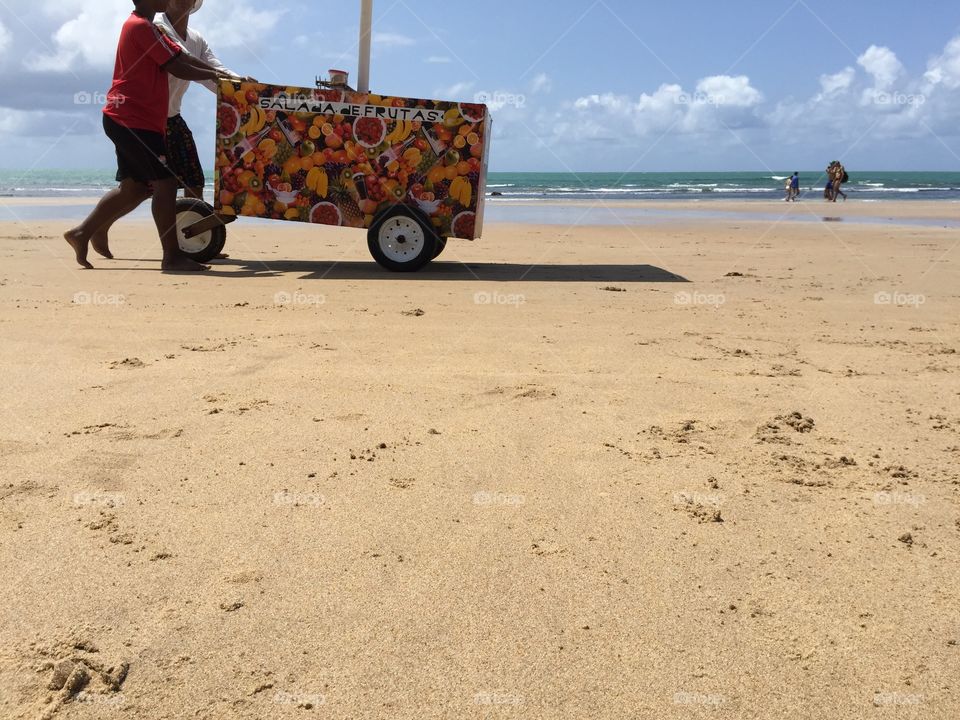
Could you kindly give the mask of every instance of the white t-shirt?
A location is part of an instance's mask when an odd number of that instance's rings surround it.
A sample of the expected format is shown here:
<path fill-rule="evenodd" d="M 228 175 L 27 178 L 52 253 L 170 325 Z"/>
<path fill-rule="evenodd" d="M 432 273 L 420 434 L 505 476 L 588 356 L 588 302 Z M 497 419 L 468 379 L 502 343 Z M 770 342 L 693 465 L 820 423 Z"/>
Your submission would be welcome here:
<path fill-rule="evenodd" d="M 174 28 L 172 23 L 164 12 L 156 22 L 166 33 L 188 53 L 202 60 L 223 73 L 239 77 L 234 73 L 226 68 L 216 56 L 200 33 L 193 29 L 188 27 L 188 37 L 183 40 Z M 185 80 L 169 75 L 169 94 L 168 117 L 174 117 L 180 114 L 181 110 L 182 100 L 192 81 Z M 212 92 L 217 93 L 218 87 L 214 81 L 197 81 Z"/>

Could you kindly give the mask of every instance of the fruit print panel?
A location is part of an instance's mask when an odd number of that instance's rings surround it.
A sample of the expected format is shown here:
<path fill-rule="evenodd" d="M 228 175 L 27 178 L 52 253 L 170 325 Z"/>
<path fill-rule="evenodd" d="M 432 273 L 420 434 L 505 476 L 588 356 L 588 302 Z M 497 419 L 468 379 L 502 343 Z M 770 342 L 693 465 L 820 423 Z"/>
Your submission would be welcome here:
<path fill-rule="evenodd" d="M 476 238 L 480 234 L 486 171 L 485 147 L 489 139 L 489 116 L 485 105 L 390 97 L 371 94 L 223 81 L 218 95 L 215 207 L 221 213 L 368 229 L 380 213 L 398 203 L 415 207 L 428 217 L 441 237 Z"/>

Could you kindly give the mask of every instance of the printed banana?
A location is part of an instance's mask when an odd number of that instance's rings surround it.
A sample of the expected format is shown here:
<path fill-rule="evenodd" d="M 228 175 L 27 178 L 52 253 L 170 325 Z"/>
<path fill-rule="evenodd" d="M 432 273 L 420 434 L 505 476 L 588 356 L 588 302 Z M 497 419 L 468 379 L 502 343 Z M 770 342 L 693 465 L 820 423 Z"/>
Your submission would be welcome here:
<path fill-rule="evenodd" d="M 322 197 L 327 198 L 329 187 L 329 180 L 327 174 L 322 168 L 314 167 L 308 173 L 306 180 L 307 187 L 315 192 Z"/>
<path fill-rule="evenodd" d="M 266 123 L 266 116 L 264 111 L 257 106 L 251 106 L 248 120 L 241 128 L 245 135 L 249 135 L 256 134 L 262 130 Z"/>
<path fill-rule="evenodd" d="M 412 134 L 413 125 L 412 121 L 408 121 L 400 119 L 396 121 L 395 127 L 388 135 L 386 139 L 390 144 L 394 144 L 405 141 Z"/>

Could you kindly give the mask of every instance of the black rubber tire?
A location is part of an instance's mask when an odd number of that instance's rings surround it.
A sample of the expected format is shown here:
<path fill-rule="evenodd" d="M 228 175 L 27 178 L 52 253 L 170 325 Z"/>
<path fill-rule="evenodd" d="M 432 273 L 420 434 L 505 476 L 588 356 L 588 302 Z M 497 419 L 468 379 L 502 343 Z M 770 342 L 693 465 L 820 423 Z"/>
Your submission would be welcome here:
<path fill-rule="evenodd" d="M 435 253 L 434 254 L 433 259 L 435 259 L 441 255 L 445 249 L 447 244 L 447 238 L 437 238 Z"/>
<path fill-rule="evenodd" d="M 176 203 L 178 240 L 181 251 L 185 256 L 199 263 L 204 263 L 214 259 L 222 252 L 226 241 L 226 227 L 222 225 L 216 227 L 198 237 L 187 239 L 182 236 L 182 227 L 200 219 L 215 214 L 214 209 L 204 201 L 194 198 L 179 198 Z"/>
<path fill-rule="evenodd" d="M 368 232 L 368 248 L 375 261 L 385 269 L 395 272 L 414 272 L 425 266 L 436 256 L 439 239 L 430 222 L 420 211 L 404 205 L 394 205 L 375 219 Z M 399 237 L 400 246 L 390 241 L 393 237 Z M 383 246 L 391 249 L 393 257 L 389 257 Z M 405 233 L 413 236 L 412 242 L 405 239 Z M 404 249 L 404 245 L 409 249 L 409 255 Z"/>

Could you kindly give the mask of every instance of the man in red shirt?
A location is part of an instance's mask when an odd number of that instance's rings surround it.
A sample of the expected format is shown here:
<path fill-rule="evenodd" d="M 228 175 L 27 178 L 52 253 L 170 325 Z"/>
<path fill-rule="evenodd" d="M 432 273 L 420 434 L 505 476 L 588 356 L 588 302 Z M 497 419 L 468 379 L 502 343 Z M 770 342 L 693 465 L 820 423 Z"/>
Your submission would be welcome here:
<path fill-rule="evenodd" d="M 135 9 L 123 26 L 119 42 L 113 81 L 103 113 L 103 129 L 116 147 L 119 187 L 106 193 L 85 221 L 63 235 L 75 252 L 78 264 L 86 268 L 93 268 L 87 259 L 88 246 L 95 232 L 153 194 L 152 210 L 163 250 L 162 271 L 191 271 L 209 269 L 182 255 L 178 245 L 175 210 L 177 181 L 166 161 L 165 135 L 168 103 L 168 73 L 186 80 L 220 80 L 220 71 L 185 52 L 152 23 L 156 13 L 166 11 L 169 0 L 133 0 Z"/>

